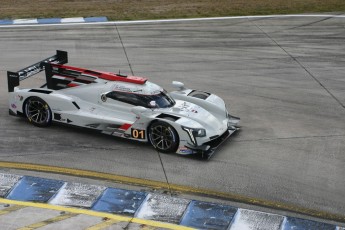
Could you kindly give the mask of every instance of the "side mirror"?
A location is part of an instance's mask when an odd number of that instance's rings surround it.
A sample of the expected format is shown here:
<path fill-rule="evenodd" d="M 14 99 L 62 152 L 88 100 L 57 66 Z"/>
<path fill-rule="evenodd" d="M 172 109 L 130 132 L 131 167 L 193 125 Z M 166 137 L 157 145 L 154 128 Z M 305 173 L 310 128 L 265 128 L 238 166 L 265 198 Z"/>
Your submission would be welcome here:
<path fill-rule="evenodd" d="M 139 114 L 146 112 L 147 110 L 148 109 L 142 106 L 136 106 L 132 108 L 131 111 L 132 112 L 137 115 L 141 115 Z"/>
<path fill-rule="evenodd" d="M 180 90 L 184 90 L 187 88 L 184 87 L 184 83 L 177 81 L 173 81 L 172 84 L 174 87 L 179 89 Z"/>

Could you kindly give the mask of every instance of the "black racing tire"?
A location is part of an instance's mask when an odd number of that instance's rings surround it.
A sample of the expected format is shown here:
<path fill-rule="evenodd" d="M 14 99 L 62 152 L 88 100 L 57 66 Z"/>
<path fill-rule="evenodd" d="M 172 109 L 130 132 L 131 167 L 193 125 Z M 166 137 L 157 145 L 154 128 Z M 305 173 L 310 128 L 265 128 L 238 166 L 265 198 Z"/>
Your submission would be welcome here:
<path fill-rule="evenodd" d="M 149 140 L 150 142 L 157 151 L 164 153 L 175 153 L 179 145 L 179 137 L 176 131 L 171 125 L 166 122 L 162 121 L 156 121 L 151 124 L 149 128 L 148 133 Z"/>
<path fill-rule="evenodd" d="M 38 127 L 46 127 L 51 125 L 52 121 L 52 113 L 50 108 L 48 104 L 42 99 L 38 97 L 34 96 L 27 99 L 24 105 L 24 112 L 29 122 Z"/>

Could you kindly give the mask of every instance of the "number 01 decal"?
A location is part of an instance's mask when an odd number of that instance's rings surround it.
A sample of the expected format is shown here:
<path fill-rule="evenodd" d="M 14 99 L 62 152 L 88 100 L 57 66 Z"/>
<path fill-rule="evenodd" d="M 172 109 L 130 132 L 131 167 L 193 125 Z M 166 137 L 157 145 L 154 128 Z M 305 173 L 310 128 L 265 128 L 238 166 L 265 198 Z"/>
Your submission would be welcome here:
<path fill-rule="evenodd" d="M 139 139 L 145 139 L 145 130 L 131 129 L 131 134 L 132 138 Z"/>

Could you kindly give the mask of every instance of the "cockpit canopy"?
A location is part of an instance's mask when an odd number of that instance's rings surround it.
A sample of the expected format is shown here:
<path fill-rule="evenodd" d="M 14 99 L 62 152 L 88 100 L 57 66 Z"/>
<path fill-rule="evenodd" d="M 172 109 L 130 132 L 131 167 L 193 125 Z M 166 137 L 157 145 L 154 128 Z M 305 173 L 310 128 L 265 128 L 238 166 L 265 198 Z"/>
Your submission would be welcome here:
<path fill-rule="evenodd" d="M 146 108 L 151 108 L 151 106 L 150 102 L 155 101 L 156 105 L 156 107 L 161 108 L 165 108 L 172 107 L 175 103 L 174 99 L 169 96 L 166 91 L 163 91 L 157 94 L 151 95 L 147 95 L 134 93 L 117 91 L 113 91 L 106 94 L 106 97 L 109 98 L 136 106 L 142 106 Z"/>
<path fill-rule="evenodd" d="M 108 98 L 118 101 L 136 106 L 142 106 L 146 108 L 152 108 L 152 105 L 155 104 L 156 108 L 165 108 L 172 107 L 175 103 L 174 99 L 168 94 L 166 90 L 155 84 L 147 81 L 144 85 L 141 85 L 117 83 L 113 85 L 112 90 L 104 95 Z M 154 103 L 150 103 L 154 101 Z"/>

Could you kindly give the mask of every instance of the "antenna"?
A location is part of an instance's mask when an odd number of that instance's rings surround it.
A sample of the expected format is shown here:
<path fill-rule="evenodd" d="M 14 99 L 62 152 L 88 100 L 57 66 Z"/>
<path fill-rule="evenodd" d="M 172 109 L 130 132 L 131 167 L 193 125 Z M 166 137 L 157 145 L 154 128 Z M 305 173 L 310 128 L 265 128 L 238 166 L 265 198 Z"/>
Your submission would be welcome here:
<path fill-rule="evenodd" d="M 134 74 L 131 64 L 129 60 L 128 53 L 127 55 L 126 49 L 123 43 L 120 33 L 116 24 L 115 25 L 115 26 L 119 39 L 125 55 L 130 69 L 131 70 L 131 74 L 134 75 Z"/>

